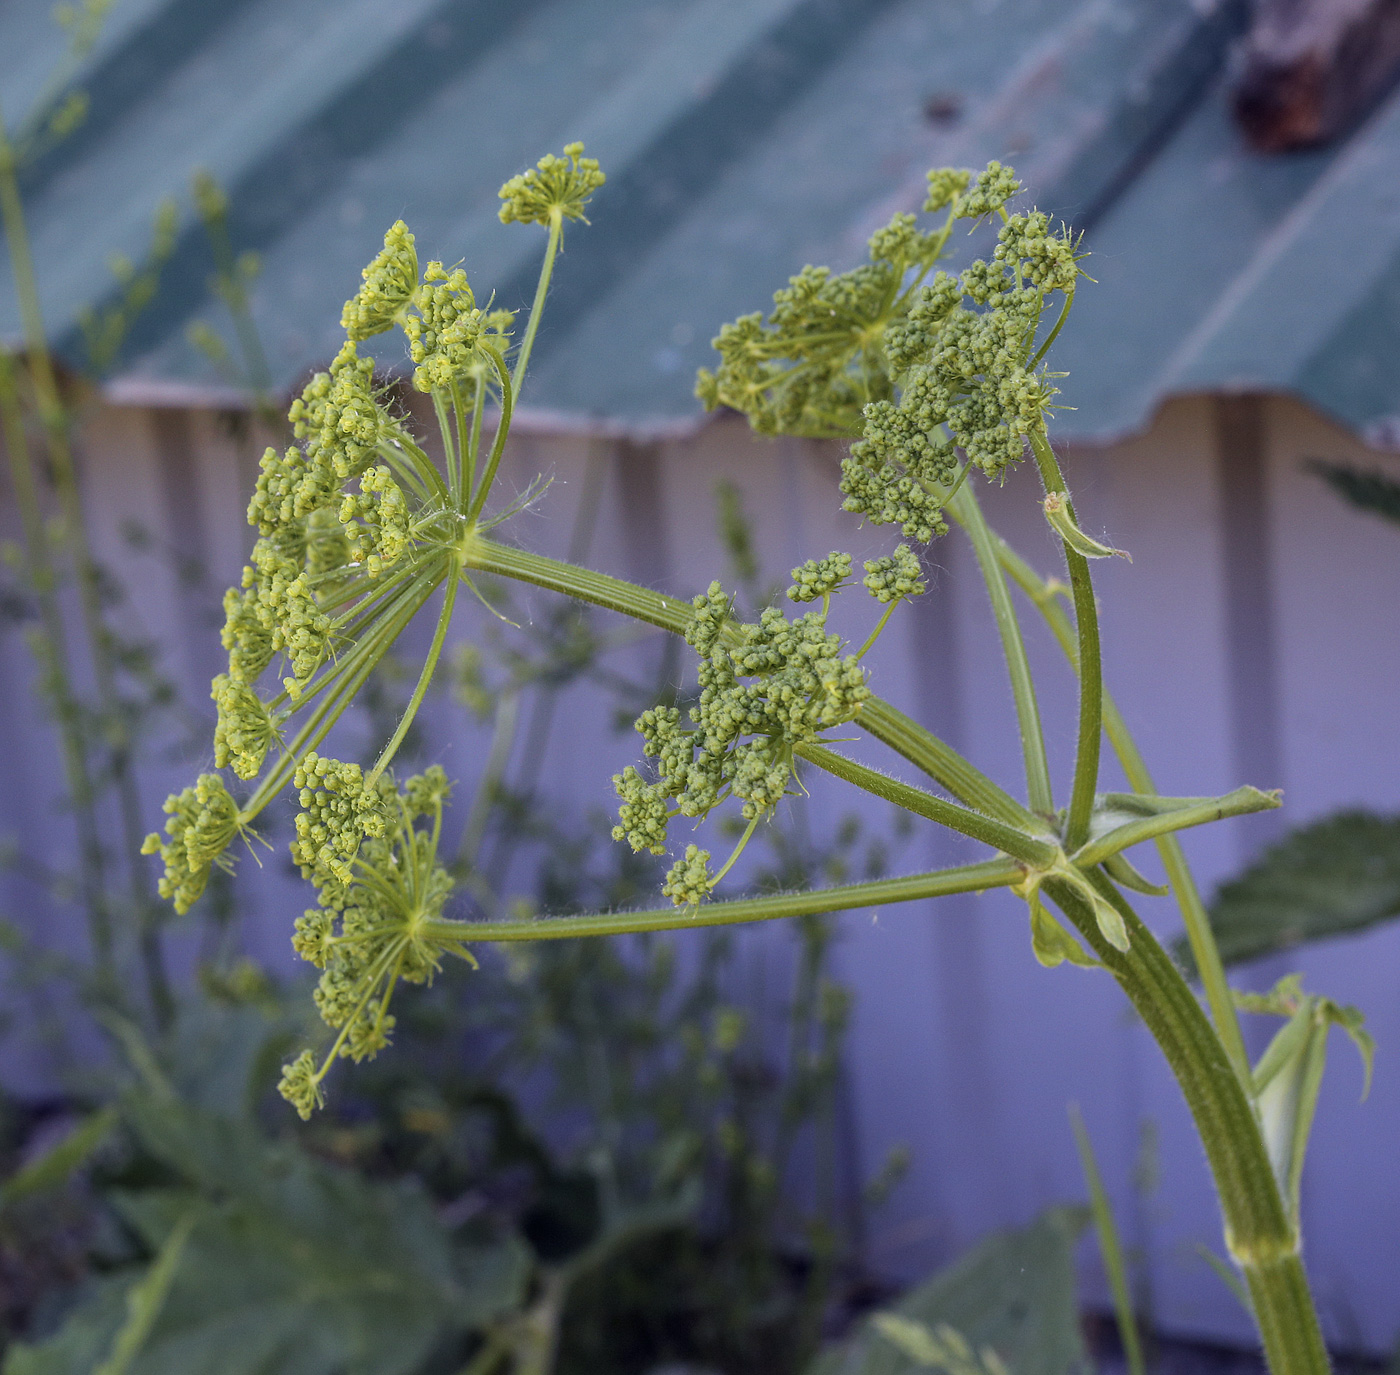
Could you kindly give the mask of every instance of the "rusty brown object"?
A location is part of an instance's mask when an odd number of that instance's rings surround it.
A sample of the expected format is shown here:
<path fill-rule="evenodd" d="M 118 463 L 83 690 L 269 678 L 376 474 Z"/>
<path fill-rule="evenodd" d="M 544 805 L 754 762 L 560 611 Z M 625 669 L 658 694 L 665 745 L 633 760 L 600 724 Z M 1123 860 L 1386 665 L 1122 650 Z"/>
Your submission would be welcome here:
<path fill-rule="evenodd" d="M 1244 64 L 1233 93 L 1234 115 L 1250 143 L 1258 152 L 1273 153 L 1317 147 L 1345 133 L 1368 112 L 1400 73 L 1400 0 L 1256 0 L 1253 20 L 1244 45 Z"/>

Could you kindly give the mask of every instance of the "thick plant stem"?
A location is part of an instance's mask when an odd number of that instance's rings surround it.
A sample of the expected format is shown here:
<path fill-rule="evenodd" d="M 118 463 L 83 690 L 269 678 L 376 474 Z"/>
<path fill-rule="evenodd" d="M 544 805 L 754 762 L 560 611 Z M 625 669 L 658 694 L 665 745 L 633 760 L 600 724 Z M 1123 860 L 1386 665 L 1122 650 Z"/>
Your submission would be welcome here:
<path fill-rule="evenodd" d="M 1324 1375 L 1330 1368 L 1299 1254 L 1299 1237 L 1277 1183 L 1251 1098 L 1193 993 L 1160 944 L 1113 885 L 1096 873 L 1089 879 L 1122 916 L 1130 937 L 1130 950 L 1120 953 L 1104 936 L 1088 898 L 1062 879 L 1047 879 L 1044 888 L 1119 983 L 1161 1048 L 1186 1098 L 1211 1168 L 1223 1214 L 1227 1248 L 1245 1275 L 1272 1375 Z"/>
<path fill-rule="evenodd" d="M 1014 827 L 1030 829 L 1040 824 L 1039 819 L 1017 800 L 984 775 L 948 745 L 921 725 L 879 697 L 871 697 L 862 704 L 857 719 L 857 724 L 944 787 L 967 806 Z"/>
<path fill-rule="evenodd" d="M 1077 629 L 1080 696 L 1075 768 L 1065 832 L 1067 849 L 1081 847 L 1088 835 L 1098 778 L 1102 728 L 1102 679 L 1098 615 L 1088 560 L 1066 542 L 1064 552 L 1070 577 Z M 1064 495 L 1071 519 L 1075 517 L 1066 484 L 1042 424 L 1031 434 L 1031 442 L 1045 491 Z"/>
<path fill-rule="evenodd" d="M 472 531 L 461 540 L 462 567 L 522 581 L 586 602 L 683 636 L 695 616 L 691 603 L 576 565 L 497 543 Z M 856 723 L 911 762 L 969 806 L 1011 826 L 1028 827 L 1037 823 L 1034 815 L 938 737 L 876 696 L 863 701 Z"/>
<path fill-rule="evenodd" d="M 996 557 L 994 544 L 974 492 L 966 484 L 955 493 L 947 508 L 969 536 L 988 593 L 1002 645 L 1016 709 L 1024 759 L 1030 809 L 1046 818 L 1053 816 L 1054 806 L 1047 757 L 1035 689 L 1018 621 L 1003 574 Z"/>
<path fill-rule="evenodd" d="M 782 919 L 1006 887 L 1023 878 L 1023 867 L 1009 859 L 1000 858 L 982 863 L 890 879 L 740 900 L 711 902 L 694 909 L 667 908 L 633 912 L 599 913 L 521 921 L 473 922 L 437 921 L 423 923 L 424 935 L 469 943 L 527 941 L 654 932 Z"/>
<path fill-rule="evenodd" d="M 1179 841 L 1173 834 L 1157 838 L 1156 842 L 1171 889 L 1181 911 L 1188 939 L 1216 1029 L 1242 1082 L 1249 1083 L 1250 1067 L 1236 1011 L 1207 912 Z M 1038 608 L 1072 666 L 1078 668 L 1076 637 L 1057 595 L 1064 587 L 1044 581 L 1002 538 L 996 537 L 997 555 L 1008 573 Z M 1140 794 L 1156 794 L 1157 787 L 1115 702 L 1105 690 L 1102 705 L 1105 731 L 1131 787 Z"/>

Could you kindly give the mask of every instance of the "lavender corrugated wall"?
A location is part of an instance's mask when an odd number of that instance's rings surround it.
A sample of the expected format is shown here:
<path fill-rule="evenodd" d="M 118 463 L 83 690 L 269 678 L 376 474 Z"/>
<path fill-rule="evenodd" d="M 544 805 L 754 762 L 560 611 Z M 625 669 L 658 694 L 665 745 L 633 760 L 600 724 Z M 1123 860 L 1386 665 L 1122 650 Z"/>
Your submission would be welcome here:
<path fill-rule="evenodd" d="M 1135 562 L 1100 565 L 1108 679 L 1165 793 L 1213 794 L 1246 782 L 1285 788 L 1289 826 L 1344 805 L 1400 807 L 1400 619 L 1400 532 L 1347 509 L 1301 469 L 1306 456 L 1338 457 L 1397 467 L 1290 400 L 1187 398 L 1167 405 L 1149 434 L 1106 449 L 1068 454 L 1067 469 L 1086 525 L 1132 551 Z M 868 1239 L 876 1264 L 912 1276 L 999 1225 L 1023 1221 L 1047 1203 L 1084 1195 L 1065 1105 L 1081 1103 L 1128 1238 L 1147 1260 L 1153 1309 L 1166 1328 L 1246 1340 L 1249 1323 L 1195 1249 L 1220 1242 L 1207 1172 L 1178 1093 L 1149 1039 L 1106 976 L 1034 963 L 1022 905 L 1004 893 L 845 916 L 837 962 L 857 995 L 848 1078 L 858 1166 L 868 1173 L 897 1141 L 913 1148 L 913 1167 Z M 542 435 L 514 439 L 504 480 L 522 490 L 538 472 L 553 474 L 553 487 L 512 529 L 524 545 L 564 556 L 581 499 L 602 481 L 587 557 L 597 566 L 689 596 L 725 568 L 715 533 L 714 484 L 727 478 L 742 490 L 768 576 L 837 547 L 866 558 L 895 541 L 839 512 L 835 449 L 799 441 L 759 442 L 728 420 L 687 439 L 644 444 Z M 1400 1328 L 1400 1190 L 1395 1165 L 1400 1138 L 1400 924 L 1242 974 L 1256 984 L 1301 967 L 1309 987 L 1364 1008 L 1380 1046 L 1375 1090 L 1360 1106 L 1361 1071 L 1348 1047 L 1335 1045 L 1305 1181 L 1306 1252 L 1330 1336 L 1342 1346 L 1387 1348 Z M 237 573 L 249 535 L 241 519 L 255 448 L 214 414 L 103 409 L 86 431 L 87 490 L 104 557 L 138 593 L 130 613 L 164 646 L 168 670 L 190 683 L 205 680 L 218 660 L 212 595 Z M 932 589 L 914 608 L 901 608 L 874 661 L 875 685 L 1003 780 L 1016 781 L 1020 763 L 1010 699 L 980 580 L 956 534 L 932 549 Z M 61 855 L 67 823 L 34 800 L 54 791 L 52 740 L 27 695 L 30 667 L 15 636 L 0 655 L 0 746 L 5 756 L 0 823 L 29 855 Z M 608 777 L 637 753 L 598 694 L 572 688 L 554 709 L 541 794 L 574 812 L 612 806 Z M 260 871 L 244 863 L 248 943 L 261 959 L 290 968 L 287 931 L 302 902 L 276 858 Z M 1074 687 L 1059 652 L 1032 623 L 1031 640 L 1054 769 L 1063 791 L 1072 753 Z M 990 520 L 1043 572 L 1057 564 L 1027 473 L 985 496 Z M 1190 836 L 1187 848 L 1207 892 L 1267 840 L 1267 827 L 1230 822 Z M 487 738 L 465 713 L 439 704 L 429 726 L 443 762 L 466 791 L 479 769 Z M 886 812 L 814 780 L 809 812 L 818 836 L 853 809 L 883 827 Z M 150 529 L 172 557 L 207 565 L 209 584 L 181 585 L 167 559 L 133 553 L 120 532 L 132 520 Z M 931 830 L 917 830 L 898 854 L 907 870 L 953 861 L 966 851 Z M 10 878 L 10 917 L 61 943 L 78 937 L 53 927 L 32 891 Z M 3 1064 L 11 1083 L 35 1084 L 46 1074 L 43 1050 L 12 1034 Z M 1155 1133 L 1161 1184 L 1149 1194 L 1133 1184 L 1144 1133 Z M 152 826 L 165 791 L 189 765 L 143 780 Z M 1144 899 L 1144 914 L 1166 936 L 1178 927 L 1168 900 Z M 838 603 L 852 634 L 870 618 L 862 597 Z M 1087 1293 L 1107 1297 L 1095 1256 L 1084 1249 Z M 655 665 L 659 647 L 643 644 L 623 652 Z"/>

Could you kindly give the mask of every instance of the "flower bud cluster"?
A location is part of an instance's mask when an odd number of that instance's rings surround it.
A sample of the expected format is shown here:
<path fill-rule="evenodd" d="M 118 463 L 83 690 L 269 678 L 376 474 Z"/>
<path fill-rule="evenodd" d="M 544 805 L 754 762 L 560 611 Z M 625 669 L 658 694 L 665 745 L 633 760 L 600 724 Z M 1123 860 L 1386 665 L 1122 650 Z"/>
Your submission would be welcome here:
<path fill-rule="evenodd" d="M 292 673 L 283 684 L 294 699 L 332 651 L 331 620 L 319 607 L 314 591 L 318 579 L 345 569 L 352 556 L 375 573 L 401 557 L 412 535 L 407 500 L 385 466 L 372 464 L 382 445 L 395 442 L 400 428 L 378 403 L 372 391 L 373 359 L 359 357 L 353 339 L 346 341 L 328 372 L 315 374 L 288 411 L 299 446 L 265 452 L 247 518 L 260 534 L 242 578 L 242 588 L 226 593 L 223 642 L 230 655 L 228 678 L 251 686 L 278 653 L 285 655 Z M 359 476 L 362 495 L 345 497 L 341 485 Z"/>
<path fill-rule="evenodd" d="M 925 593 L 927 587 L 917 555 L 906 544 L 900 544 L 892 556 L 885 556 L 864 562 L 866 573 L 862 583 L 873 597 L 883 604 Z"/>
<path fill-rule="evenodd" d="M 436 766 L 410 779 L 401 791 L 383 779 L 367 794 L 355 766 L 317 758 L 306 775 L 308 782 L 329 785 L 314 789 L 312 803 L 319 818 L 333 817 L 333 824 L 354 840 L 354 870 L 339 862 L 344 850 L 331 861 L 310 866 L 318 886 L 317 905 L 297 920 L 292 947 L 322 972 L 314 998 L 323 1021 L 339 1033 L 327 1061 L 319 1070 L 309 1050 L 284 1067 L 279 1089 L 305 1119 L 321 1101 L 320 1083 L 334 1058 L 366 1059 L 388 1045 L 396 1020 L 387 1009 L 396 983 L 429 983 L 447 953 L 470 957 L 457 940 L 433 933 L 427 924 L 439 920 L 454 883 L 437 858 L 436 840 L 449 787 L 445 774 Z M 365 813 L 354 810 L 368 796 L 378 824 L 366 830 Z"/>
<path fill-rule="evenodd" d="M 938 236 L 917 230 L 913 215 L 899 213 L 870 239 L 870 262 L 838 275 L 826 268 L 807 266 L 774 296 L 774 308 L 767 320 L 755 312 L 724 326 L 713 344 L 723 360 L 717 372 L 700 371 L 695 392 L 709 410 L 725 404 L 745 413 L 757 432 L 824 436 L 845 434 L 859 427 L 862 406 L 893 393 L 880 341 L 889 323 L 902 314 L 901 291 L 910 271 L 926 271 L 939 253 Z"/>
<path fill-rule="evenodd" d="M 250 779 L 258 775 L 269 747 L 278 736 L 266 707 L 247 684 L 226 674 L 220 674 L 212 681 L 211 696 L 216 705 L 217 717 L 214 738 L 215 765 L 220 768 L 232 766 L 234 772 L 240 779 Z"/>
<path fill-rule="evenodd" d="M 464 271 L 458 267 L 448 274 L 441 262 L 432 261 L 424 272 L 424 280 L 414 296 L 415 312 L 403 320 L 411 357 L 416 366 L 413 378 L 415 388 L 422 392 L 450 386 L 454 379 L 465 375 L 475 361 L 479 345 L 487 326 L 487 313 L 478 307 Z"/>
<path fill-rule="evenodd" d="M 172 901 L 177 913 L 184 914 L 203 892 L 215 862 L 226 867 L 225 851 L 242 829 L 238 807 L 218 774 L 202 773 L 194 785 L 166 799 L 163 810 L 170 816 L 164 827 L 168 840 L 155 831 L 146 837 L 141 850 L 142 854 L 159 854 L 166 869 L 157 887 L 161 898 Z"/>
<path fill-rule="evenodd" d="M 657 761 L 657 781 L 651 784 L 632 766 L 613 779 L 622 804 L 613 837 L 657 854 L 665 853 L 667 822 L 675 815 L 700 818 L 729 796 L 740 799 L 746 821 L 770 812 L 788 788 L 795 746 L 815 740 L 824 731 L 854 718 L 870 691 L 855 656 L 842 656 L 842 637 L 826 630 L 824 614 L 812 611 L 791 622 L 776 608 L 765 609 L 757 623 L 741 624 L 729 620 L 729 604 L 718 582 L 707 591 L 694 599 L 695 617 L 685 637 L 699 655 L 699 702 L 688 713 L 692 729 L 682 728 L 679 709 L 661 706 L 642 714 L 636 724 L 647 756 Z"/>
<path fill-rule="evenodd" d="M 411 515 L 403 493 L 386 466 L 379 465 L 365 471 L 360 478 L 359 494 L 345 493 L 337 517 L 347 531 L 348 552 L 354 561 L 363 565 L 369 578 L 378 578 L 384 567 L 397 563 L 412 543 Z"/>
<path fill-rule="evenodd" d="M 607 181 L 596 159 L 582 157 L 584 146 L 580 141 L 565 146 L 563 158 L 550 154 L 540 159 L 536 167 L 509 179 L 500 189 L 499 196 L 503 203 L 499 212 L 501 223 L 536 223 L 548 226 L 556 216 L 562 219 L 584 219 L 584 209 L 592 194 Z"/>
<path fill-rule="evenodd" d="M 360 764 L 344 763 L 309 751 L 298 764 L 293 781 L 299 792 L 300 811 L 296 819 L 296 838 L 292 843 L 292 859 L 300 866 L 303 877 L 322 885 L 333 881 L 349 885 L 353 876 L 350 867 L 364 838 L 384 835 L 385 811 L 392 786 L 382 777 L 374 788 L 367 788 Z"/>
<path fill-rule="evenodd" d="M 1045 373 L 1035 373 L 1027 363 L 1047 293 L 1072 289 L 1078 270 L 1068 230 L 1053 234 L 1043 213 L 1011 216 L 1001 228 L 993 260 L 974 262 L 956 279 L 942 271 L 921 288 L 905 319 L 886 331 L 885 348 L 901 389 L 898 402 L 877 399 L 865 408 L 863 434 L 843 464 L 845 507 L 877 523 L 898 523 L 906 537 L 924 542 L 947 531 L 940 513 L 942 493 L 957 472 L 956 448 L 991 478 L 1022 458 L 1027 437 L 1041 423 L 1055 393 Z M 989 204 L 1015 183 L 1008 169 L 1000 169 L 981 192 L 975 188 L 954 202 L 957 213 Z"/>
<path fill-rule="evenodd" d="M 677 907 L 698 904 L 708 896 L 712 886 L 712 880 L 709 869 L 710 852 L 690 843 L 687 847 L 683 858 L 676 861 L 669 870 L 662 888 L 663 895 L 670 897 Z"/>
<path fill-rule="evenodd" d="M 362 270 L 363 286 L 344 306 L 341 322 L 350 340 L 360 340 L 388 330 L 400 318 L 418 285 L 419 267 L 414 236 L 400 219 L 386 233 L 383 250 Z"/>
<path fill-rule="evenodd" d="M 251 564 L 243 570 L 242 589 L 229 589 L 224 598 L 225 622 L 221 641 L 230 654 L 228 677 L 251 686 L 277 652 L 285 655 L 292 672 L 283 685 L 294 698 L 331 651 L 331 621 L 317 603 L 302 559 L 288 551 L 288 542 L 264 538 L 255 543 Z"/>
<path fill-rule="evenodd" d="M 970 189 L 962 191 L 956 199 L 955 213 L 960 218 L 980 218 L 998 211 L 1020 191 L 1020 185 L 1013 170 L 996 161 L 991 161 L 983 171 L 978 174 Z M 930 195 L 934 191 L 932 174 L 930 180 Z"/>
<path fill-rule="evenodd" d="M 792 586 L 787 590 L 787 599 L 797 602 L 809 602 L 831 595 L 851 574 L 852 559 L 849 554 L 833 551 L 826 558 L 819 560 L 810 560 L 791 571 Z"/>

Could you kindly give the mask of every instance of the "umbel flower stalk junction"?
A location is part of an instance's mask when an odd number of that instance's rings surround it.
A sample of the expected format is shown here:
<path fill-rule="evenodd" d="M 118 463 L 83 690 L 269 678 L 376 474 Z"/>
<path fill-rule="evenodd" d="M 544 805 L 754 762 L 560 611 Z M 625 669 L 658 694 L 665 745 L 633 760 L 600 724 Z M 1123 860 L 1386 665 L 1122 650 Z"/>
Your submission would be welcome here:
<path fill-rule="evenodd" d="M 579 221 L 605 176 L 576 143 L 503 186 L 501 219 L 546 230 L 544 257 L 529 318 L 481 304 L 463 269 L 419 262 L 414 235 L 396 223 L 344 311 L 345 346 L 290 408 L 296 445 L 266 452 L 248 516 L 259 535 L 241 582 L 225 599 L 228 670 L 215 679 L 217 768 L 165 804 L 171 819 L 145 846 L 165 861 L 161 892 L 184 912 L 277 795 L 291 787 L 299 804 L 292 853 L 316 899 L 296 925 L 294 947 L 322 971 L 316 998 L 331 1041 L 286 1065 L 281 1090 L 304 1117 L 320 1103 L 332 1063 L 374 1055 L 390 1042 L 397 985 L 429 981 L 449 954 L 472 963 L 470 945 L 758 921 L 1004 887 L 1026 899 L 1032 948 L 1042 964 L 1101 971 L 1118 982 L 1162 1048 L 1191 1109 L 1220 1195 L 1227 1251 L 1243 1276 L 1272 1369 L 1290 1374 L 1329 1368 L 1302 1263 L 1297 1184 L 1329 1025 L 1343 1025 L 1370 1054 L 1357 1014 L 1291 985 L 1246 1007 L 1287 1019 L 1273 1046 L 1251 1070 L 1219 954 L 1176 832 L 1279 805 L 1278 795 L 1245 786 L 1221 797 L 1160 797 L 1103 683 L 1091 560 L 1121 552 L 1083 532 L 1048 434 L 1059 377 L 1045 362 L 1083 278 L 1079 241 L 1040 212 L 1011 209 L 1021 190 L 1011 168 L 932 171 L 923 217 L 901 213 L 871 238 L 868 262 L 842 274 L 808 266 L 775 295 L 772 309 L 725 325 L 715 342 L 721 362 L 697 381 L 703 403 L 743 411 L 758 432 L 851 439 L 840 482 L 847 512 L 899 530 L 904 542 L 858 571 L 839 550 L 795 567 L 787 600 L 745 623 L 719 581 L 687 601 L 512 546 L 501 529 L 521 504 L 497 504 L 493 490 L 566 226 Z M 399 782 L 391 766 L 438 667 L 460 589 L 484 573 L 545 588 L 681 636 L 695 653 L 699 695 L 688 710 L 657 704 L 637 720 L 643 759 L 617 776 L 619 843 L 673 859 L 657 909 L 507 922 L 453 919 L 451 879 L 438 853 L 449 782 L 439 767 Z M 1025 786 L 1004 786 L 878 695 L 870 654 L 900 604 L 927 593 L 920 550 L 953 523 L 967 534 L 988 591 L 1016 705 Z M 754 832 L 813 768 L 986 845 L 987 858 L 951 869 L 805 892 L 715 901 L 710 897 Z M 374 760 L 340 761 L 318 751 L 379 661 L 420 614 L 437 616 L 430 645 L 403 718 Z M 1044 615 L 1078 675 L 1080 701 L 1074 771 L 1057 804 L 1011 583 Z M 1004 481 L 1030 458 L 1068 580 L 1043 580 L 987 526 L 975 494 L 979 479 Z M 1125 852 L 1148 841 L 1157 845 L 1201 975 L 1205 1007 L 1131 905 L 1128 893 L 1165 893 L 1135 870 Z M 444 458 L 439 466 L 389 400 L 363 343 L 396 328 L 404 333 L 415 388 L 431 397 Z M 739 813 L 743 837 L 722 861 L 696 843 L 673 850 L 669 824 L 682 816 L 690 829 L 725 809 Z M 995 253 L 956 272 L 939 269 L 958 221 L 996 223 Z M 871 596 L 870 634 L 855 649 L 828 625 L 834 597 Z M 879 740 L 920 786 L 855 761 L 837 747 L 856 730 Z M 1106 734 L 1134 792 L 1099 792 L 1100 747 Z"/>

